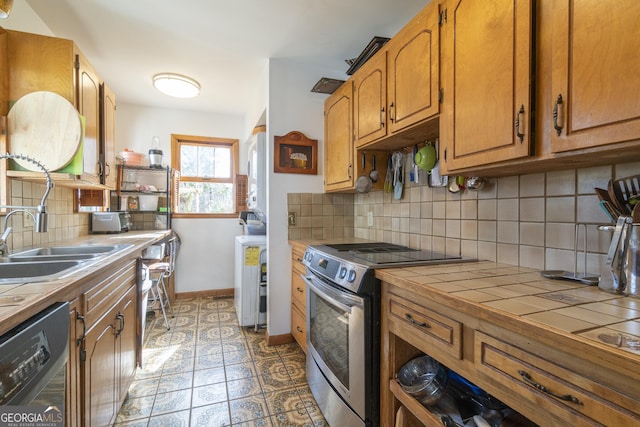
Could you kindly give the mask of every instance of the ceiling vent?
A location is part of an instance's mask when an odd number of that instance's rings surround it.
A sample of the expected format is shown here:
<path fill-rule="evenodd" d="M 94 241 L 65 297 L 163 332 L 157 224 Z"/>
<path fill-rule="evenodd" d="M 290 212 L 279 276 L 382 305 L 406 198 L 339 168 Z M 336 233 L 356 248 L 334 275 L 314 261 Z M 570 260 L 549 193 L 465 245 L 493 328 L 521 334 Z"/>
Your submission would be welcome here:
<path fill-rule="evenodd" d="M 332 78 L 322 77 L 314 86 L 311 90 L 311 92 L 329 94 L 331 94 L 346 81 L 343 80 L 333 79 Z"/>

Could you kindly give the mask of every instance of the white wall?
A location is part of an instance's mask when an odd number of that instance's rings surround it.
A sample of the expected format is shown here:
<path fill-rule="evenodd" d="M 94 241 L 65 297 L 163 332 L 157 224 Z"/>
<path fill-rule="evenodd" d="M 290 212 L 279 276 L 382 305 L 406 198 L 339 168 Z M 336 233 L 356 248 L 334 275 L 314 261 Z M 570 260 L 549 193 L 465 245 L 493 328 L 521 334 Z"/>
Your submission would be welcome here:
<path fill-rule="evenodd" d="M 19 0 L 14 2 L 11 13 L 10 13 L 9 17 L 1 21 L 0 24 L 3 28 L 8 29 L 38 34 L 50 36 L 55 36 L 49 28 L 24 0 Z"/>
<path fill-rule="evenodd" d="M 235 236 L 243 233 L 237 219 L 173 219 L 173 228 L 180 236 L 182 240 L 181 251 L 176 263 L 176 289 L 177 293 L 219 289 L 228 289 L 234 287 L 234 274 L 233 267 Z M 242 139 L 244 117 L 238 116 L 156 108 L 127 104 L 117 104 L 116 117 L 116 148 L 118 152 L 126 148 L 147 154 L 153 136 L 158 136 L 163 152 L 163 164 L 171 164 L 171 134 L 178 134 Z"/>
<path fill-rule="evenodd" d="M 313 93 L 310 90 L 321 77 L 331 77 L 337 75 L 335 71 L 304 65 L 285 59 L 269 59 L 269 83 L 267 117 L 268 175 L 268 185 L 269 191 L 267 204 L 268 228 L 268 273 L 269 277 L 268 300 L 268 334 L 273 335 L 290 334 L 290 249 L 288 244 L 287 207 L 287 193 L 310 192 L 323 193 L 323 117 L 324 101 L 328 95 Z M 304 175 L 273 173 L 274 156 L 273 147 L 275 135 L 282 136 L 294 130 L 304 133 L 307 137 L 318 140 L 318 175 Z"/>

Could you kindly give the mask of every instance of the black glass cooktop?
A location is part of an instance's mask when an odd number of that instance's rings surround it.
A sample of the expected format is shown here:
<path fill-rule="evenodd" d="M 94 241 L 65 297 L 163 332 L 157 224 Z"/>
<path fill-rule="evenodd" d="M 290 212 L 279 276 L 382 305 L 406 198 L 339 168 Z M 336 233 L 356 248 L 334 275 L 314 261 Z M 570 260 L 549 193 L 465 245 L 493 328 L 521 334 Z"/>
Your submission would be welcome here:
<path fill-rule="evenodd" d="M 445 254 L 427 250 L 418 250 L 399 245 L 380 242 L 372 243 L 334 244 L 325 245 L 338 253 L 333 253 L 346 259 L 352 259 L 363 261 L 367 264 L 378 267 L 387 265 L 392 266 L 396 264 L 402 264 L 406 265 L 444 262 L 463 259 L 461 256 Z"/>
<path fill-rule="evenodd" d="M 415 251 L 413 249 L 403 246 L 381 242 L 374 242 L 372 243 L 358 243 L 336 244 L 330 244 L 326 246 L 340 252 L 363 253 L 394 252 L 405 251 Z"/>

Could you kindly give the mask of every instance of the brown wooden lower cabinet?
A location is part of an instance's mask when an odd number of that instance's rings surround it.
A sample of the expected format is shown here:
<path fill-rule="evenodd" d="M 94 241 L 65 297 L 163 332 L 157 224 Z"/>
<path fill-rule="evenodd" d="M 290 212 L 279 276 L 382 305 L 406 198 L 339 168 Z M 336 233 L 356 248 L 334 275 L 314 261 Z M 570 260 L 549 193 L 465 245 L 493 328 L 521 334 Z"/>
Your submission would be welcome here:
<path fill-rule="evenodd" d="M 516 393 L 523 402 L 534 407 L 542 407 L 545 411 L 567 422 L 573 426 L 601 424 L 615 426 L 628 426 L 640 423 L 631 411 L 638 411 L 638 401 L 626 396 L 545 359 L 523 350 L 504 341 L 480 332 L 475 332 L 475 352 L 478 356 L 475 360 L 479 376 L 497 383 L 492 388 L 493 394 L 507 400 L 509 395 Z"/>
<path fill-rule="evenodd" d="M 125 397 L 135 370 L 136 349 L 136 287 L 134 283 L 128 290 L 121 300 L 116 304 L 87 332 L 85 343 L 86 359 L 84 363 L 84 370 L 85 426 L 99 426 L 112 425 L 119 409 Z"/>
<path fill-rule="evenodd" d="M 81 373 L 82 365 L 80 359 L 80 350 L 81 340 L 83 336 L 83 328 L 81 327 L 80 310 L 80 302 L 77 297 L 70 302 L 70 330 L 69 357 L 66 368 L 66 372 L 67 380 L 66 384 L 65 411 L 66 427 L 76 427 L 82 425 Z"/>
<path fill-rule="evenodd" d="M 84 412 L 85 426 L 104 426 L 111 425 L 115 419 L 116 413 L 116 399 L 117 385 L 116 376 L 117 346 L 115 334 L 115 323 L 117 311 L 115 307 L 110 311 L 87 332 L 85 344 L 86 358 L 83 369 L 84 373 L 84 384 L 85 408 Z"/>
<path fill-rule="evenodd" d="M 66 427 L 99 427 L 113 425 L 118 411 L 124 400 L 136 370 L 137 336 L 137 307 L 136 264 L 135 260 L 129 260 L 107 268 L 85 292 L 70 301 L 70 335 L 69 358 L 67 365 L 67 379 L 65 413 Z"/>
<path fill-rule="evenodd" d="M 301 276 L 305 274 L 306 268 L 302 262 L 304 254 L 306 250 L 306 245 L 298 242 L 289 241 L 292 247 L 291 256 L 291 263 L 292 267 L 291 274 L 291 333 L 293 337 L 306 354 L 306 285 Z"/>
<path fill-rule="evenodd" d="M 466 304 L 460 300 L 429 295 L 429 291 L 419 292 L 403 286 L 383 282 L 381 317 L 381 426 L 410 426 L 417 425 L 434 426 L 442 425 L 441 421 L 425 407 L 404 391 L 394 376 L 404 364 L 418 355 L 427 354 L 448 368 L 458 373 L 534 423 L 543 426 L 567 425 L 576 426 L 640 426 L 640 408 L 638 404 L 637 385 L 620 374 L 615 358 L 603 353 L 593 361 L 585 358 L 586 354 L 566 349 L 560 335 L 550 340 L 540 340 L 534 326 L 521 324 L 517 318 L 510 318 L 509 324 L 489 321 L 492 314 L 473 304 Z M 584 348 L 591 356 L 599 352 L 598 348 Z"/>

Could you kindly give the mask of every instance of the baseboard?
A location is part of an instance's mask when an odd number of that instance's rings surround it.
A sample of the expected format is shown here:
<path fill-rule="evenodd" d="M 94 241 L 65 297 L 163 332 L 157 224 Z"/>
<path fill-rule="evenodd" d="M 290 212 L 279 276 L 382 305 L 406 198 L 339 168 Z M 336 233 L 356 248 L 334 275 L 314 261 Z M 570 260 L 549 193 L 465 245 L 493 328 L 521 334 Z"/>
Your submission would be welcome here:
<path fill-rule="evenodd" d="M 274 345 L 279 345 L 291 343 L 295 341 L 292 334 L 273 335 L 269 335 L 267 330 L 265 334 L 266 342 L 267 340 L 267 345 L 271 346 Z"/>
<path fill-rule="evenodd" d="M 176 293 L 176 299 L 188 299 L 206 297 L 234 297 L 234 288 L 228 288 L 226 289 L 220 289 L 199 291 L 189 292 Z"/>

